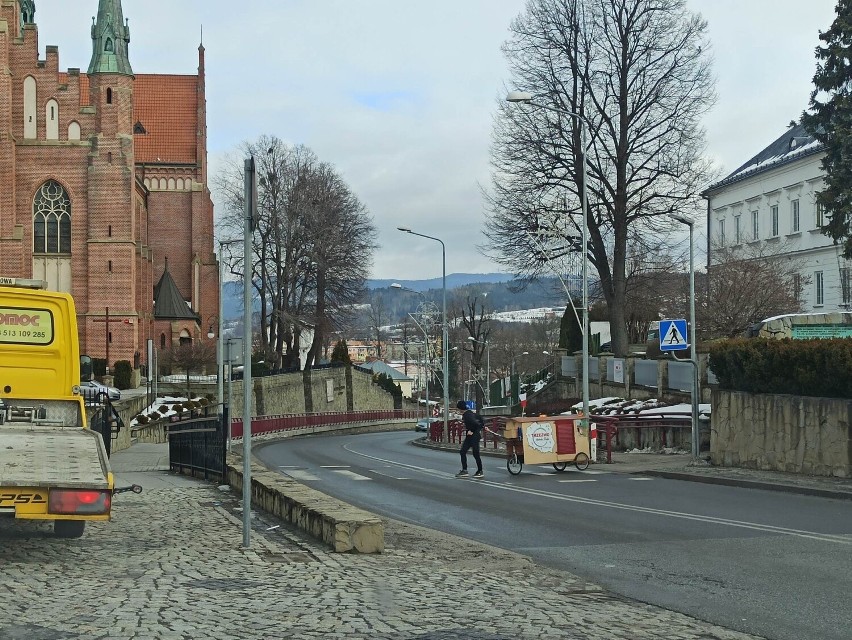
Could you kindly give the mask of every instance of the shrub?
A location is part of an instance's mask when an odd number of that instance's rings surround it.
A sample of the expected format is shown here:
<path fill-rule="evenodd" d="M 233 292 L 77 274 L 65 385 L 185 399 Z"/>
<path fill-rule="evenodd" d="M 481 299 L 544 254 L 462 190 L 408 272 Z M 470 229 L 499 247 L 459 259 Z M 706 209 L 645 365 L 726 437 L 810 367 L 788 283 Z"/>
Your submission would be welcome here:
<path fill-rule="evenodd" d="M 92 373 L 96 376 L 102 377 L 106 375 L 106 369 L 107 363 L 106 359 L 100 358 L 92 358 Z"/>
<path fill-rule="evenodd" d="M 769 393 L 821 397 L 852 398 L 852 339 L 772 340 L 754 338 L 730 340 L 714 344 L 710 350 L 710 367 L 718 379 L 720 388 L 755 393 Z"/>
<path fill-rule="evenodd" d="M 392 379 L 385 374 L 377 374 L 373 376 L 373 381 L 379 386 L 390 393 L 396 398 L 402 398 L 402 393 L 400 385 L 394 383 Z"/>
<path fill-rule="evenodd" d="M 149 422 L 149 418 L 147 415 L 143 414 L 140 414 L 135 417 L 137 424 L 144 425 L 148 423 Z"/>
<path fill-rule="evenodd" d="M 117 388 L 122 390 L 130 388 L 131 384 L 132 365 L 129 361 L 123 360 L 115 362 L 115 376 L 114 381 Z"/>

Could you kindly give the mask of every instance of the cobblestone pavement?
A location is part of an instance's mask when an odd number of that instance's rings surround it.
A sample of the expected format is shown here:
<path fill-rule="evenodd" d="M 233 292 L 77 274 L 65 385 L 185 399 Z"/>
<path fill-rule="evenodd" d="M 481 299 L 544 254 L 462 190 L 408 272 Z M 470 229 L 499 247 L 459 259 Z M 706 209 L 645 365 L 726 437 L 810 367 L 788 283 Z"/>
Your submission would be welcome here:
<path fill-rule="evenodd" d="M 659 608 L 621 598 L 570 574 L 541 568 L 526 557 L 392 520 L 386 523 L 386 552 L 379 555 L 334 554 L 315 541 L 264 514 L 254 514 L 251 549 L 243 549 L 239 498 L 232 490 L 150 469 L 163 466 L 162 445 L 139 445 L 113 457 L 120 485 L 136 481 L 145 487 L 144 493 L 116 495 L 112 523 L 88 523 L 85 535 L 79 540 L 52 539 L 49 525 L 0 520 L 0 640 L 119 639 L 242 640 L 284 638 L 346 638 L 460 640 L 597 639 L 738 640 L 750 637 Z"/>

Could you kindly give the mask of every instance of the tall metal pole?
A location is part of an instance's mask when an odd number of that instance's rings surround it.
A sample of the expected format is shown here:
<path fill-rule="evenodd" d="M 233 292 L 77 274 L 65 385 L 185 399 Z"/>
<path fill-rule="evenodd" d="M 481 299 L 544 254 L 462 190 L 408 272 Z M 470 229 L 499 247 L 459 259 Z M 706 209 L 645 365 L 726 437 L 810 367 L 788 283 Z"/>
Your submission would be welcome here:
<path fill-rule="evenodd" d="M 218 253 L 219 267 L 218 294 L 219 294 L 218 315 L 217 340 L 216 348 L 217 368 L 217 402 L 218 406 L 217 413 L 220 426 L 225 427 L 222 423 L 224 414 L 224 378 L 223 339 L 222 335 L 223 329 L 223 321 L 222 317 L 223 311 L 222 291 L 223 269 L 222 262 L 223 242 L 219 240 L 219 255 Z M 228 447 L 230 447 L 230 439 L 227 440 Z"/>
<path fill-rule="evenodd" d="M 692 457 L 697 460 L 700 454 L 699 429 L 698 421 L 699 413 L 700 389 L 699 365 L 697 357 L 697 331 L 695 309 L 695 280 L 694 257 L 694 245 L 693 240 L 694 222 L 690 221 L 689 225 L 690 251 L 690 338 L 691 349 L 690 353 L 693 364 L 692 418 Z"/>
<path fill-rule="evenodd" d="M 489 406 L 492 406 L 491 393 L 491 387 L 490 374 L 491 370 L 490 363 L 490 345 L 487 340 L 485 343 L 486 347 L 487 357 L 487 372 L 486 376 L 487 392 L 487 397 Z"/>
<path fill-rule="evenodd" d="M 587 197 L 587 161 L 586 128 L 584 119 L 578 114 L 570 114 L 578 120 L 581 133 L 581 142 L 583 159 L 582 168 L 582 260 L 583 267 L 582 272 L 583 337 L 582 344 L 583 370 L 582 396 L 583 406 L 583 422 L 589 427 L 589 312 L 588 289 L 588 245 L 587 210 L 588 206 Z"/>
<path fill-rule="evenodd" d="M 244 326 L 243 330 L 244 338 L 243 388 L 244 394 L 243 421 L 243 547 L 250 548 L 251 518 L 251 405 L 252 388 L 251 379 L 252 321 L 251 289 L 252 283 L 252 236 L 255 226 L 256 202 L 255 164 L 253 156 L 245 160 L 244 183 L 245 216 L 244 225 Z"/>

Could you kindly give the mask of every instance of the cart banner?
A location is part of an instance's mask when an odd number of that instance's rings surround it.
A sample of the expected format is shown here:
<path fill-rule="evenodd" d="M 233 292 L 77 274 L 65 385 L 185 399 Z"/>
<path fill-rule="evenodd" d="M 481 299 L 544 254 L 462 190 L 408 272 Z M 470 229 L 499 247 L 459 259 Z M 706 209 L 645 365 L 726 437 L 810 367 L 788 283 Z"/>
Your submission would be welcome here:
<path fill-rule="evenodd" d="M 541 422 L 535 423 L 526 427 L 525 431 L 527 443 L 531 448 L 544 453 L 556 453 L 556 442 L 554 430 L 554 424 L 549 422 Z"/>

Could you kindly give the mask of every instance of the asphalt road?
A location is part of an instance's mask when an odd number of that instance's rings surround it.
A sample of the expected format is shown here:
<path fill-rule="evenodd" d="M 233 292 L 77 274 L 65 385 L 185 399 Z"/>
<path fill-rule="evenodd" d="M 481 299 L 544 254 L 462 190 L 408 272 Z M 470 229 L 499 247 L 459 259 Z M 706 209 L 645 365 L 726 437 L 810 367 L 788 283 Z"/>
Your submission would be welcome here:
<path fill-rule="evenodd" d="M 483 480 L 453 478 L 459 468 L 458 455 L 412 446 L 413 431 L 357 435 L 301 438 L 256 445 L 255 453 L 266 465 L 330 495 L 379 514 L 484 542 L 528 555 L 544 565 L 570 571 L 624 595 L 731 628 L 777 640 L 849 640 L 852 636 L 852 614 L 848 599 L 852 578 L 852 504 L 846 501 L 606 472 L 596 469 L 558 473 L 548 466 L 525 467 L 519 476 L 509 476 L 503 459 L 483 458 L 486 474 Z"/>

